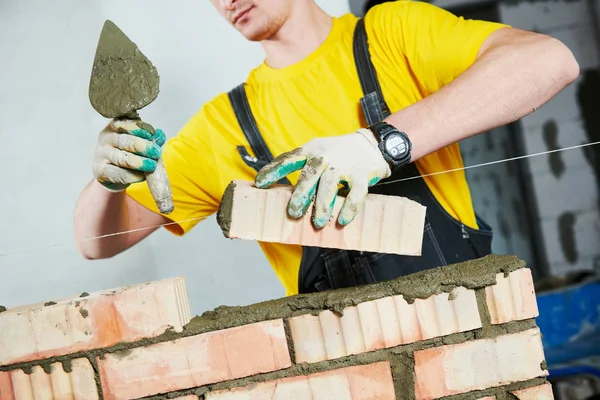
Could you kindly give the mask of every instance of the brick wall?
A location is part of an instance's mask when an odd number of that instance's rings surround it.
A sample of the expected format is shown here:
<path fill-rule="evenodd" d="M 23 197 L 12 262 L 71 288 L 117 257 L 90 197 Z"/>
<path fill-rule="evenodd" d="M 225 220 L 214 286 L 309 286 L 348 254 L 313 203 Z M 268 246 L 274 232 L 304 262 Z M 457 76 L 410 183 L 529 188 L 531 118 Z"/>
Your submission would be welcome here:
<path fill-rule="evenodd" d="M 387 399 L 506 399 L 553 399 L 551 385 L 547 383 L 543 347 L 535 319 L 538 313 L 530 270 L 514 256 L 490 256 L 480 260 L 427 271 L 380 284 L 307 295 L 294 296 L 243 307 L 220 307 L 191 319 L 183 278 L 169 279 L 11 309 L 0 313 L 0 400 L 27 399 L 109 399 L 170 398 L 219 400 L 316 399 L 364 400 Z"/>

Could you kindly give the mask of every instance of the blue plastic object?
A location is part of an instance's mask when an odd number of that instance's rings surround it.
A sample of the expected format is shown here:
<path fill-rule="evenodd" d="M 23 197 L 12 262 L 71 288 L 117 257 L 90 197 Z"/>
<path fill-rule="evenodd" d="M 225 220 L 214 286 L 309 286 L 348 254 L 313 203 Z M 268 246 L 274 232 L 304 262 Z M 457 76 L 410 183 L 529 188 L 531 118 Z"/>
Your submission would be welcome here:
<path fill-rule="evenodd" d="M 588 282 L 537 295 L 539 316 L 536 321 L 541 333 L 547 363 L 551 374 L 553 366 L 588 357 L 600 356 L 600 282 Z"/>

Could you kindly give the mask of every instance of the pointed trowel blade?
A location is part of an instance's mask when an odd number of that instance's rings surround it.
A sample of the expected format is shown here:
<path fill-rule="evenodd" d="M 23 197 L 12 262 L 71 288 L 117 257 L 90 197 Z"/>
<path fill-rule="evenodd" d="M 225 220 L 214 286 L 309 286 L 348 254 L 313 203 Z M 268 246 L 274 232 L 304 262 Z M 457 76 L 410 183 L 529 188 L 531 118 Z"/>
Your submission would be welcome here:
<path fill-rule="evenodd" d="M 106 118 L 112 118 L 137 115 L 137 111 L 154 101 L 159 94 L 159 76 L 156 68 L 131 40 L 110 20 L 106 20 L 103 27 L 98 43 L 92 70 L 89 88 L 89 98 L 94 109 Z"/>

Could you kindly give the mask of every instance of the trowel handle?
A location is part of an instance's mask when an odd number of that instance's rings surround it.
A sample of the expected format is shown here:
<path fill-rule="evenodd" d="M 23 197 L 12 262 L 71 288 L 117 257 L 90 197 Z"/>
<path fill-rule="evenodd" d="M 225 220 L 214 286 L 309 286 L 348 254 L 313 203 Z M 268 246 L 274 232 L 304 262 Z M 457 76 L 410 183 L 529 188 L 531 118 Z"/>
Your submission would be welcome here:
<path fill-rule="evenodd" d="M 174 206 L 172 196 L 172 191 L 169 179 L 162 158 L 158 158 L 156 169 L 152 172 L 145 173 L 146 180 L 150 191 L 154 199 L 158 209 L 163 214 L 169 214 L 174 210 Z M 137 120 L 137 125 L 154 135 L 155 135 L 155 129 L 149 124 L 143 122 L 136 110 L 136 112 L 130 118 Z"/>
<path fill-rule="evenodd" d="M 169 180 L 162 158 L 160 158 L 157 163 L 156 169 L 153 172 L 145 174 L 147 183 L 158 208 L 161 213 L 168 214 L 173 211 L 174 207 L 172 196 L 172 192 Z"/>

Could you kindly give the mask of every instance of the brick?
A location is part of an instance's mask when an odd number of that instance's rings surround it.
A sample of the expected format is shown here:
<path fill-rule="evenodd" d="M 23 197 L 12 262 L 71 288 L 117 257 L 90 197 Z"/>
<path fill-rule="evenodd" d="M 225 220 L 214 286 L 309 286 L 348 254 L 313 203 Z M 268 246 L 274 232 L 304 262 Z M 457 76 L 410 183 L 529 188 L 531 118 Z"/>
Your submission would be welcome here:
<path fill-rule="evenodd" d="M 206 400 L 292 400 L 297 399 L 328 400 L 332 399 L 339 400 L 391 400 L 396 399 L 389 362 L 381 362 L 367 365 L 355 366 L 327 371 L 306 376 L 291 377 L 273 381 L 259 383 L 249 387 L 243 387 L 227 390 L 217 391 L 206 394 Z"/>
<path fill-rule="evenodd" d="M 98 358 L 99 371 L 105 400 L 128 398 L 136 398 L 190 388 L 278 370 L 291 366 L 291 362 L 284 330 L 283 321 L 279 320 L 266 321 L 223 330 L 215 331 L 133 349 L 125 353 L 107 354 L 104 359 Z"/>
<path fill-rule="evenodd" d="M 487 397 L 486 397 L 478 399 L 479 400 L 496 400 L 496 397 L 494 396 L 489 396 Z"/>
<path fill-rule="evenodd" d="M 547 382 L 547 383 L 537 386 L 517 391 L 511 392 L 515 397 L 520 400 L 554 400 L 553 390 L 551 384 Z"/>
<path fill-rule="evenodd" d="M 414 352 L 415 366 L 415 400 L 427 400 L 494 387 L 548 375 L 548 371 L 541 368 L 544 356 L 539 328 L 535 328 L 525 331 L 489 339 L 484 339 L 453 345 L 448 345 Z"/>
<path fill-rule="evenodd" d="M 312 363 L 367 352 L 480 328 L 482 325 L 474 291 L 459 286 L 451 294 L 443 293 L 424 299 L 416 299 L 413 304 L 408 304 L 401 295 L 361 303 L 356 306 L 345 307 L 342 318 L 330 311 L 323 311 L 318 316 L 310 315 L 302 315 L 289 319 L 296 360 L 299 363 L 305 362 Z"/>
<path fill-rule="evenodd" d="M 30 306 L 14 308 L 0 314 L 0 365 L 43 359 L 49 357 L 111 346 L 121 342 L 130 342 L 159 335 L 171 327 L 178 332 L 191 319 L 184 278 L 180 277 L 93 293 L 85 297 L 75 297 L 59 300 L 53 305 L 38 304 Z"/>
<path fill-rule="evenodd" d="M 418 203 L 402 197 L 368 194 L 362 207 L 354 221 L 344 227 L 337 224 L 337 216 L 342 206 L 344 198 L 337 196 L 332 218 L 323 229 L 316 229 L 312 223 L 312 206 L 303 218 L 297 219 L 290 218 L 287 214 L 287 207 L 292 191 L 292 186 L 279 185 L 266 189 L 253 188 L 252 183 L 244 181 L 232 181 L 225 194 L 234 192 L 230 195 L 223 196 L 223 203 L 218 215 L 219 222 L 227 209 L 232 211 L 224 218 L 232 221 L 229 227 L 221 226 L 226 237 L 230 238 L 301 245 L 408 255 L 421 255 L 426 208 Z"/>
<path fill-rule="evenodd" d="M 487 306 L 490 313 L 492 324 L 501 324 L 513 321 L 534 318 L 539 315 L 531 271 L 529 268 L 522 268 L 512 272 L 506 278 L 503 273 L 496 274 L 496 284 L 485 288 Z"/>
<path fill-rule="evenodd" d="M 32 367 L 32 373 L 28 375 L 20 369 L 0 374 L 0 400 L 60 400 L 64 399 L 81 400 L 98 400 L 99 397 L 94 376 L 94 371 L 88 359 L 83 358 L 72 360 L 72 369 L 70 373 L 65 372 L 61 363 L 52 363 L 50 375 L 46 373 L 41 366 Z"/>
<path fill-rule="evenodd" d="M 9 372 L 0 372 L 0 400 L 15 400 L 11 377 Z"/>

